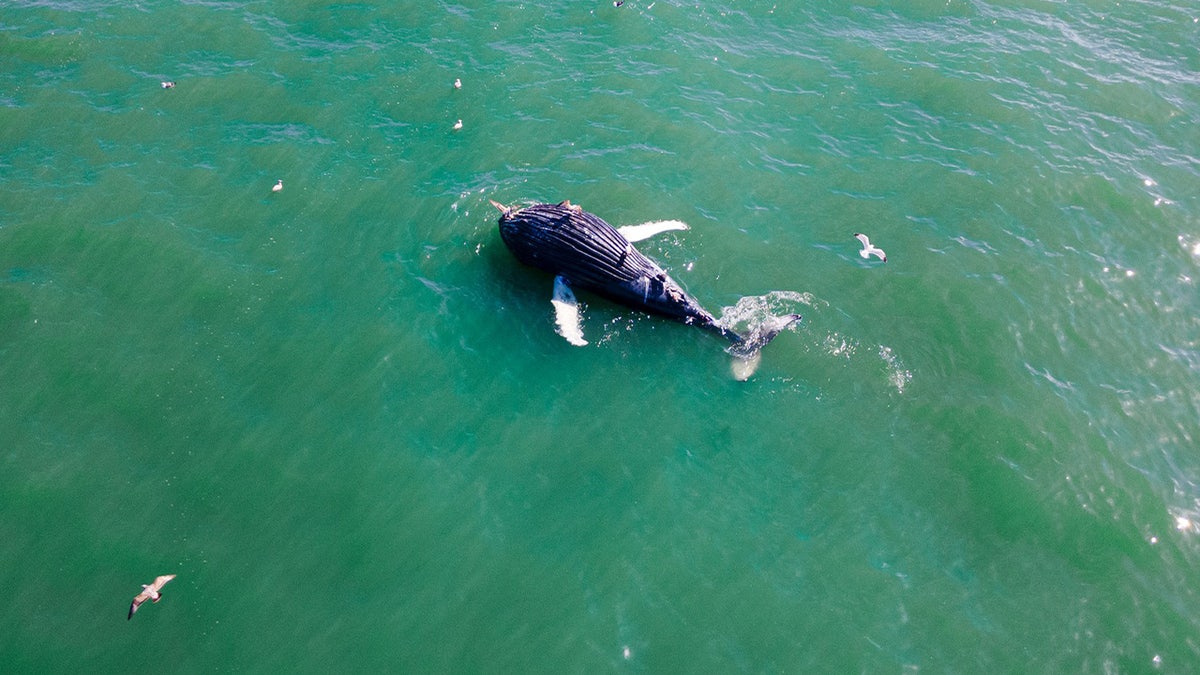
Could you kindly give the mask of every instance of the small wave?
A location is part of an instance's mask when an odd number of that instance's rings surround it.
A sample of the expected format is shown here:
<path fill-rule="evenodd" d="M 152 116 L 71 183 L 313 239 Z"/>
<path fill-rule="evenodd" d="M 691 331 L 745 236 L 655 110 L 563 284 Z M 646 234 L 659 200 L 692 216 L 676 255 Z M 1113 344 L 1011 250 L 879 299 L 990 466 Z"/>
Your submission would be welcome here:
<path fill-rule="evenodd" d="M 321 135 L 313 128 L 307 125 L 298 123 L 240 123 L 229 125 L 229 137 L 236 142 L 259 145 L 278 143 L 297 143 L 303 145 L 332 145 L 334 141 Z"/>

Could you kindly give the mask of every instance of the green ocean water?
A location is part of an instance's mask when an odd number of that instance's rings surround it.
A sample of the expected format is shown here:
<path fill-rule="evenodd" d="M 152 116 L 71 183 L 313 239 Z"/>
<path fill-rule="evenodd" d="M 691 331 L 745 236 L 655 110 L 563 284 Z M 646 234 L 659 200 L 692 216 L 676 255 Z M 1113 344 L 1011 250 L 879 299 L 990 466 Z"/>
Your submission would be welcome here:
<path fill-rule="evenodd" d="M 360 3 L 17 1 L 0 2 L 0 672 L 1173 672 L 1200 670 L 1200 199 L 1200 6 L 1169 2 L 644 2 Z M 555 335 L 549 276 L 519 266 L 500 242 L 490 198 L 506 204 L 569 199 L 616 225 L 677 218 L 692 227 L 638 244 L 715 313 L 757 297 L 760 309 L 805 315 L 770 345 L 754 378 L 735 382 L 720 339 L 583 294 L 586 348 Z M 125 619 L 131 597 L 158 574 L 176 574 L 162 600 Z M 867 232 L 889 261 L 861 260 L 853 232 Z"/>

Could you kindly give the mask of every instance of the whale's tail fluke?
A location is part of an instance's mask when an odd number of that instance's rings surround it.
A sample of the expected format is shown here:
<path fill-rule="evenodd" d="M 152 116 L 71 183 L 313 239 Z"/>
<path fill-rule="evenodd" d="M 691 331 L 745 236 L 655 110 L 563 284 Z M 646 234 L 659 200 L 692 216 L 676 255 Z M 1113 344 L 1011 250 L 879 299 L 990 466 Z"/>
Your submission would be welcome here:
<path fill-rule="evenodd" d="M 731 352 L 735 354 L 746 354 L 753 352 L 760 351 L 781 332 L 803 318 L 799 315 L 794 313 L 772 318 L 754 326 L 746 333 L 738 334 L 739 338 L 730 348 Z"/>
<path fill-rule="evenodd" d="M 745 334 L 732 331 L 722 331 L 732 343 L 727 350 L 733 357 L 731 368 L 734 378 L 740 381 L 748 380 L 755 372 L 761 361 L 762 349 L 784 330 L 788 328 L 801 319 L 801 314 L 789 314 L 775 317 L 752 326 Z"/>
<path fill-rule="evenodd" d="M 801 321 L 801 314 L 791 311 L 797 303 L 811 305 L 811 299 L 808 295 L 789 291 L 773 291 L 761 296 L 747 296 L 740 298 L 734 306 L 723 308 L 721 314 L 712 327 L 732 343 L 726 350 L 733 358 L 732 369 L 734 378 L 743 382 L 751 377 L 759 365 L 763 348 L 781 333 Z"/>

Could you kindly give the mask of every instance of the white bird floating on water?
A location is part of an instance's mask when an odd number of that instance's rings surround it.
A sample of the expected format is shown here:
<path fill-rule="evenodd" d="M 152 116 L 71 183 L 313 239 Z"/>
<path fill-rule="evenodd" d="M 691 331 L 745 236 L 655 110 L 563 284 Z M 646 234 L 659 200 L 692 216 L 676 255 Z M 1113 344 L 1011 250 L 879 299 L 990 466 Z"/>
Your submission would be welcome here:
<path fill-rule="evenodd" d="M 161 85 L 163 89 L 167 89 L 174 88 L 177 84 L 173 81 L 161 81 Z"/>
<path fill-rule="evenodd" d="M 283 188 L 283 182 L 280 178 L 272 188 L 272 192 L 280 192 Z"/>
<path fill-rule="evenodd" d="M 455 89 L 460 89 L 462 88 L 462 84 L 461 79 L 456 78 L 453 85 Z"/>
<path fill-rule="evenodd" d="M 157 576 L 153 583 L 149 585 L 142 585 L 143 590 L 134 597 L 130 607 L 127 620 L 131 619 L 141 604 L 148 600 L 157 603 L 162 597 L 160 591 L 165 584 L 174 579 L 176 574 Z"/>
<path fill-rule="evenodd" d="M 881 249 L 871 244 L 867 235 L 855 232 L 854 237 L 860 241 L 864 247 L 859 253 L 862 258 L 867 259 L 872 255 L 874 255 L 886 263 L 887 259 L 885 252 Z"/>
<path fill-rule="evenodd" d="M 453 129 L 456 131 L 461 130 L 463 127 L 463 123 L 461 119 L 460 119 L 454 124 Z"/>

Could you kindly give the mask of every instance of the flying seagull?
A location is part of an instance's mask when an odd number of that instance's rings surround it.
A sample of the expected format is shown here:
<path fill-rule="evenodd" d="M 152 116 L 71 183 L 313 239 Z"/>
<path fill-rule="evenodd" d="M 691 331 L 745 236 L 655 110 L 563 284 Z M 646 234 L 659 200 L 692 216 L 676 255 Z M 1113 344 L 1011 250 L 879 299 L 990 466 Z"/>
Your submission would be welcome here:
<path fill-rule="evenodd" d="M 128 618 L 130 620 L 141 604 L 148 600 L 157 603 L 162 597 L 160 591 L 165 584 L 174 579 L 176 574 L 158 576 L 151 585 L 142 585 L 143 590 L 133 598 L 129 611 Z"/>
<path fill-rule="evenodd" d="M 869 256 L 874 255 L 884 262 L 888 262 L 885 252 L 881 249 L 872 245 L 867 235 L 855 232 L 854 237 L 860 241 L 864 247 L 859 253 L 862 258 L 869 259 Z"/>

